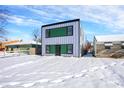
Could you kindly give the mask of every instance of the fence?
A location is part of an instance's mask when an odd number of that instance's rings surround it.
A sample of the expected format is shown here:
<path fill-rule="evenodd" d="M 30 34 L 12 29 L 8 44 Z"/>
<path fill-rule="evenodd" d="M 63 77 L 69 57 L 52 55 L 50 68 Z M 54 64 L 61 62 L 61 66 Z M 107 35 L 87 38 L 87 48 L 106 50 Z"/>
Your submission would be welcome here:
<path fill-rule="evenodd" d="M 2 57 L 15 56 L 26 55 L 30 55 L 30 51 L 28 50 L 18 50 L 14 51 L 1 51 L 0 53 L 0 57 Z"/>

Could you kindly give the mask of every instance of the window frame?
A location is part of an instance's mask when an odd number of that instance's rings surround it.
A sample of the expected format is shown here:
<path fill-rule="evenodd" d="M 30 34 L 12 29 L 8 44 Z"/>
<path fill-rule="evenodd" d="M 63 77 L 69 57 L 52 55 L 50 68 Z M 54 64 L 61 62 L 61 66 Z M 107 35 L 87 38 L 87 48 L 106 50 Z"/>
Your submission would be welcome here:
<path fill-rule="evenodd" d="M 46 53 L 49 54 L 50 53 L 49 49 L 50 51 L 49 47 L 50 49 L 49 45 L 46 45 Z M 47 48 L 48 48 L 48 49 L 47 50 Z"/>
<path fill-rule="evenodd" d="M 47 38 L 51 37 L 50 36 L 50 29 L 46 29 L 45 32 L 46 39 Z"/>
<path fill-rule="evenodd" d="M 68 26 L 60 27 L 59 27 L 48 29 L 45 30 L 45 37 L 47 38 L 59 37 L 69 36 L 73 36 L 73 25 Z M 51 37 L 50 34 L 50 30 L 53 29 L 57 29 L 58 28 L 66 28 L 66 35 L 58 36 L 53 36 Z M 68 28 L 71 27 L 72 27 L 72 31 L 71 35 L 68 35 Z"/>
<path fill-rule="evenodd" d="M 73 36 L 73 26 L 68 26 L 67 27 L 67 36 Z M 69 28 L 71 27 L 71 34 L 69 34 Z"/>
<path fill-rule="evenodd" d="M 67 44 L 67 54 L 73 54 L 73 44 Z M 69 47 L 70 45 L 72 49 L 71 48 L 71 52 L 69 52 Z"/>

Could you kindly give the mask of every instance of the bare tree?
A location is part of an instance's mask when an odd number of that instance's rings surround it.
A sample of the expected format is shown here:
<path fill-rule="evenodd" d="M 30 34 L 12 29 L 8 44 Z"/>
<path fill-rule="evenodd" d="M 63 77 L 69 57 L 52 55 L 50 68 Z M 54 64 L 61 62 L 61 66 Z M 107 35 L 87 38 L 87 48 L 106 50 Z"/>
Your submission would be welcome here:
<path fill-rule="evenodd" d="M 33 40 L 37 42 L 40 42 L 41 44 L 41 37 L 40 30 L 38 29 L 34 29 L 32 35 L 33 33 Z"/>

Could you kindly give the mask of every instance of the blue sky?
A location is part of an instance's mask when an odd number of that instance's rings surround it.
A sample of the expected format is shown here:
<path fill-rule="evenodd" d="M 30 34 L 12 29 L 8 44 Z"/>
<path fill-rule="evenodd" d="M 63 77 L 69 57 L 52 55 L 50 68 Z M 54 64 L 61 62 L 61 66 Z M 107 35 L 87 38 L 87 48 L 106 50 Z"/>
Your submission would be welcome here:
<path fill-rule="evenodd" d="M 32 6 L 24 6 L 20 5 L 22 6 L 0 6 L 0 8 L 7 8 L 10 12 L 10 14 L 9 15 L 3 14 L 4 16 L 8 18 L 8 22 L 9 22 L 6 28 L 9 32 L 7 36 L 8 38 L 13 40 L 16 39 L 31 40 L 32 38 L 32 33 L 34 29 L 38 29 L 40 31 L 42 25 L 58 22 L 68 20 L 77 19 L 75 18 L 80 18 L 81 22 L 81 27 L 84 31 L 86 36 L 89 41 L 92 41 L 94 35 L 101 35 L 120 34 L 124 34 L 124 6 L 105 6 L 91 5 L 93 6 L 84 5 L 64 6 L 65 5 L 58 6 L 60 5 L 54 6 L 51 5 L 47 6 L 43 5 L 39 6 L 40 5 Z"/>

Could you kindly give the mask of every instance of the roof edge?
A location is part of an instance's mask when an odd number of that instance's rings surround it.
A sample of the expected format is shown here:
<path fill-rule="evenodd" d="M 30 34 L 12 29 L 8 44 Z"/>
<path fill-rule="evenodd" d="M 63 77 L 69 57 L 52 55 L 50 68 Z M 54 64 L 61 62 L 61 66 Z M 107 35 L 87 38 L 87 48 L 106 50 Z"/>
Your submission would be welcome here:
<path fill-rule="evenodd" d="M 70 22 L 79 21 L 81 20 L 79 19 L 72 19 L 74 20 L 69 20 L 60 22 L 52 23 L 53 24 L 42 25 L 42 27 L 50 26 L 55 25 L 66 23 Z"/>

